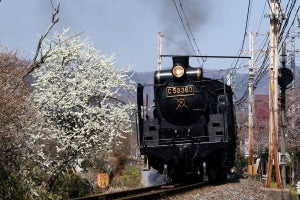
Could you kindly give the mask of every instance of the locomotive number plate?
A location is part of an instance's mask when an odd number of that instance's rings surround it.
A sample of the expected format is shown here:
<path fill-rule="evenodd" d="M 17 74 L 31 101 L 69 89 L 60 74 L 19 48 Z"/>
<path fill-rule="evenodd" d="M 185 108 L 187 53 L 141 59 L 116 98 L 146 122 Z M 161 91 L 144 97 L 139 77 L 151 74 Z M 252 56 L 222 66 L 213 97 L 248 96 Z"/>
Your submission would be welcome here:
<path fill-rule="evenodd" d="M 167 87 L 166 90 L 167 97 L 181 96 L 194 95 L 194 85 L 189 85 L 185 86 L 181 86 Z"/>

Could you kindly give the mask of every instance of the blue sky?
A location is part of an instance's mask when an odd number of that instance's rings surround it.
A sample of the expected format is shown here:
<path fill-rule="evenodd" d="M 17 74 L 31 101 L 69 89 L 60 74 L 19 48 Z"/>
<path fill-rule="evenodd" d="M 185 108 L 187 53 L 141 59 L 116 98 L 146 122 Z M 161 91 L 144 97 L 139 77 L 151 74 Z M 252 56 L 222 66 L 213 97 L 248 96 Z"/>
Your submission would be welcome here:
<path fill-rule="evenodd" d="M 60 1 L 60 12 L 58 16 L 60 20 L 50 35 L 55 31 L 61 32 L 63 28 L 70 28 L 70 32 L 79 33 L 83 32 L 82 38 L 88 37 L 101 52 L 106 55 L 115 54 L 117 68 L 131 66 L 134 71 L 151 71 L 157 69 L 157 33 L 162 31 L 165 36 L 162 40 L 162 54 L 188 54 L 182 47 L 191 50 L 188 40 L 172 0 L 80 0 L 52 0 L 55 6 Z M 201 53 L 205 55 L 227 55 L 234 56 L 238 54 L 242 42 L 245 26 L 248 4 L 248 0 L 181 0 L 183 9 L 187 18 L 195 40 Z M 22 57 L 31 58 L 35 49 L 38 39 L 38 35 L 44 33 L 50 21 L 51 15 L 51 4 L 49 0 L 1 0 L 0 5 L 0 17 L 1 21 L 0 38 L 0 45 L 11 50 L 18 49 Z M 269 14 L 268 5 L 264 12 L 265 1 L 259 0 L 253 0 L 251 13 L 249 22 L 248 31 L 258 32 L 265 34 L 268 30 L 269 19 L 262 17 L 263 13 Z M 208 69 L 229 69 L 233 60 L 222 60 L 208 59 L 203 66 Z M 245 45 L 246 51 L 248 47 L 248 38 L 246 38 Z"/>

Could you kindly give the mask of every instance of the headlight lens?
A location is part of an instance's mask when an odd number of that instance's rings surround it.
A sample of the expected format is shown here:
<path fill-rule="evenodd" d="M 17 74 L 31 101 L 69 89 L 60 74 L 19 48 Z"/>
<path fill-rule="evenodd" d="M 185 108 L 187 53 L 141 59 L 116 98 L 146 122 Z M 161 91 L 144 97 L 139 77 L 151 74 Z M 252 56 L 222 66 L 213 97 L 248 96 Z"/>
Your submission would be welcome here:
<path fill-rule="evenodd" d="M 173 76 L 174 76 L 178 78 L 182 77 L 184 75 L 185 71 L 184 67 L 179 65 L 178 65 L 174 67 L 173 68 L 172 72 Z"/>

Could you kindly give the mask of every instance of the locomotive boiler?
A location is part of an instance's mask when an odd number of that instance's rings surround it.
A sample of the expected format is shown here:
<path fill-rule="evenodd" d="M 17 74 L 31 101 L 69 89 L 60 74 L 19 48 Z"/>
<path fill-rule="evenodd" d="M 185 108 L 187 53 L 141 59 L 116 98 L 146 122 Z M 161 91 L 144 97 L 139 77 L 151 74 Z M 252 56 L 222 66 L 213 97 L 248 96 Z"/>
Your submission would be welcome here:
<path fill-rule="evenodd" d="M 189 66 L 189 56 L 173 56 L 173 65 L 168 69 L 155 71 L 154 76 L 153 88 L 154 94 L 154 105 L 150 114 L 149 110 L 148 99 L 144 93 L 144 89 L 145 85 L 139 83 L 137 89 L 138 131 L 138 141 L 141 153 L 147 166 L 156 169 L 159 173 L 164 174 L 166 180 L 170 180 L 181 179 L 189 175 L 197 175 L 197 177 L 204 179 L 215 180 L 226 175 L 234 165 L 236 142 L 235 118 L 231 87 L 225 84 L 221 81 L 203 77 L 203 71 L 201 67 L 196 68 Z"/>

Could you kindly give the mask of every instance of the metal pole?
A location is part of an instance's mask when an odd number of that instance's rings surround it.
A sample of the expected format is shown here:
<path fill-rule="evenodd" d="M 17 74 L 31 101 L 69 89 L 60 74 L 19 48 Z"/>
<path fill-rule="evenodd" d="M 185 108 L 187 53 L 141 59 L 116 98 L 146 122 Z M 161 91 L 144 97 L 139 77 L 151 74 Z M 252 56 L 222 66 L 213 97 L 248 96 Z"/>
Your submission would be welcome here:
<path fill-rule="evenodd" d="M 283 84 L 281 87 L 281 166 L 281 175 L 283 188 L 287 187 L 286 186 L 286 155 L 285 157 L 286 151 L 285 132 L 285 103 L 286 99 L 285 98 L 285 94 L 286 86 Z M 285 68 L 286 62 L 286 44 L 287 43 L 283 42 L 282 47 L 282 67 Z"/>
<path fill-rule="evenodd" d="M 291 53 L 291 68 L 294 75 L 295 75 L 295 51 L 296 53 L 295 44 L 295 38 L 296 36 L 294 32 L 293 31 L 291 38 L 291 44 L 292 48 Z M 294 92 L 295 86 L 295 79 L 293 79 L 292 85 L 292 89 Z"/>
<path fill-rule="evenodd" d="M 290 56 L 291 58 L 290 63 L 292 72 L 294 76 L 294 78 L 292 82 L 292 102 L 293 102 L 291 106 L 292 108 L 292 124 L 291 122 L 292 131 L 294 131 L 296 127 L 295 126 L 295 103 L 294 105 L 295 99 L 295 53 L 298 52 L 299 52 L 295 47 L 295 38 L 300 36 L 299 35 L 298 32 L 296 35 L 296 29 L 293 29 L 291 35 L 291 52 Z M 292 185 L 296 185 L 297 180 L 296 179 L 296 175 L 298 170 L 295 166 L 296 163 L 293 160 L 292 165 Z M 299 23 L 297 27 L 299 28 Z"/>

